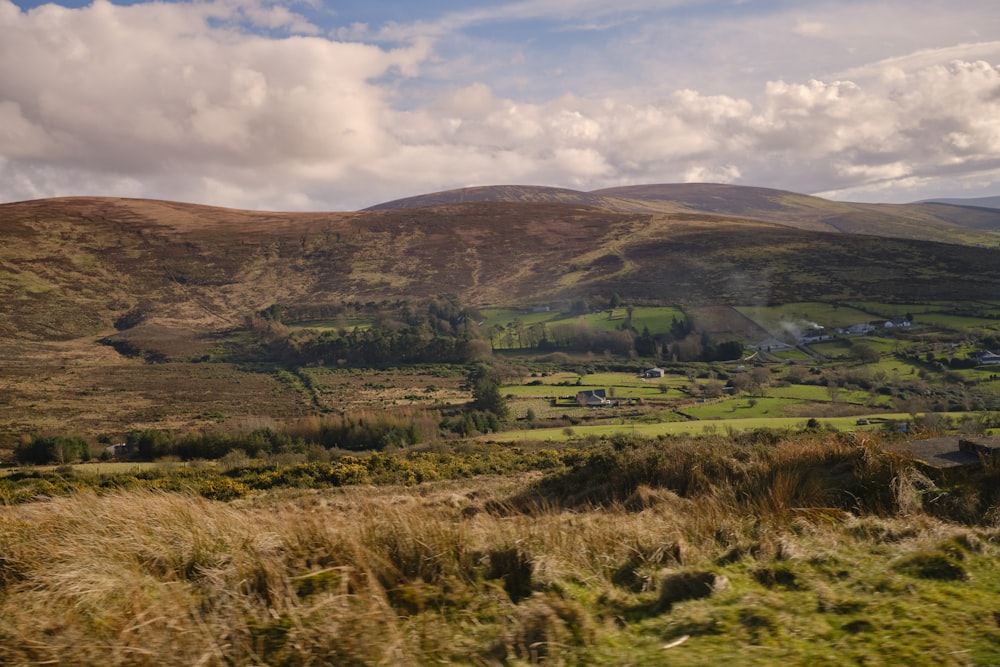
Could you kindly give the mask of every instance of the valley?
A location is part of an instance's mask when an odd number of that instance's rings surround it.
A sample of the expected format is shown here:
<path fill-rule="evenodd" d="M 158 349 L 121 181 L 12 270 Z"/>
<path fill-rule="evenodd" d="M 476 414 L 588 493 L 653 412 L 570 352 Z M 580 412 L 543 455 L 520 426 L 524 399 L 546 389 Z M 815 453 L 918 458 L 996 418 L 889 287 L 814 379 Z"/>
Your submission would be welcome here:
<path fill-rule="evenodd" d="M 999 468 L 991 455 L 1000 423 L 1000 210 L 936 204 L 852 205 L 772 190 L 695 184 L 577 191 L 511 186 L 438 193 L 356 212 L 294 214 L 241 211 L 145 200 L 73 198 L 0 205 L 0 663 L 42 665 L 72 654 L 80 664 L 597 664 L 832 663 L 986 665 L 1000 657 L 995 565 L 1000 555 Z M 910 444 L 933 441 L 955 445 L 931 461 Z M 971 443 L 986 454 L 958 457 Z"/>

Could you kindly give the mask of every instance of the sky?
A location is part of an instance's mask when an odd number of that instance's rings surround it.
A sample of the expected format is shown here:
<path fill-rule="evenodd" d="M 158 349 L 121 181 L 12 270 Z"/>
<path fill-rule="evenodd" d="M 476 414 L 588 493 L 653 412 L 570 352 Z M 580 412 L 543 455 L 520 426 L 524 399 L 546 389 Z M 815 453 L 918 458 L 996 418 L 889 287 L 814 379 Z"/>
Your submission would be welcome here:
<path fill-rule="evenodd" d="M 469 186 L 509 184 L 557 186 L 582 190 L 651 183 L 714 182 L 777 188 L 840 200 L 899 203 L 930 198 L 1000 196 L 1000 5 L 994 0 L 617 0 L 344 0 L 217 0 L 145 2 L 0 0 L 0 202 L 74 195 L 144 197 L 262 210 L 351 211 L 400 197 Z"/>

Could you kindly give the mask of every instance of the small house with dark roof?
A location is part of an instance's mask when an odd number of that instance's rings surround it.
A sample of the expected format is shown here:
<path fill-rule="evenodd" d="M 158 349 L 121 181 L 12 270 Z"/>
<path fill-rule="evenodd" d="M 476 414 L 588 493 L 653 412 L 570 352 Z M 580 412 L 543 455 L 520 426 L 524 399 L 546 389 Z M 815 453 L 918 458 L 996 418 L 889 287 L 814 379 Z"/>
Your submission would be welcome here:
<path fill-rule="evenodd" d="M 595 407 L 608 405 L 610 402 L 606 394 L 606 390 L 602 389 L 581 391 L 576 394 L 576 400 L 578 404 L 584 407 Z"/>
<path fill-rule="evenodd" d="M 988 350 L 983 350 L 976 353 L 974 357 L 978 365 L 995 365 L 1000 364 L 1000 355 Z"/>

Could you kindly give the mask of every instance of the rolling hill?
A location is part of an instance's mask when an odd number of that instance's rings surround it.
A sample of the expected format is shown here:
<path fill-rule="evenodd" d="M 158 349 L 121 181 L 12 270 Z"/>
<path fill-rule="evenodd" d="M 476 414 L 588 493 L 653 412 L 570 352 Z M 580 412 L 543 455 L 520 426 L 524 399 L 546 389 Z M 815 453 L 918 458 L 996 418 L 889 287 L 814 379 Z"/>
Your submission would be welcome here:
<path fill-rule="evenodd" d="M 918 203 L 932 203 L 947 204 L 957 206 L 985 208 L 1000 209 L 1000 196 L 993 196 L 991 197 L 967 198 L 943 198 L 927 200 Z"/>
<path fill-rule="evenodd" d="M 499 199 L 418 206 L 392 206 L 351 213 L 283 213 L 253 212 L 160 201 L 99 198 L 67 198 L 0 205 L 0 295 L 4 304 L 0 335 L 11 340 L 64 340 L 123 331 L 146 331 L 158 339 L 183 338 L 240 327 L 249 314 L 273 304 L 314 304 L 409 299 L 452 293 L 467 304 L 561 304 L 598 293 L 673 304 L 753 303 L 864 298 L 898 301 L 979 298 L 1000 288 L 1000 267 L 996 249 L 915 237 L 937 225 L 938 235 L 996 236 L 986 212 L 942 205 L 870 206 L 840 204 L 780 191 L 729 186 L 687 185 L 611 189 L 574 199 L 571 191 L 537 188 L 480 188 L 460 196 Z M 889 229 L 896 234 L 873 235 L 872 229 Z M 443 202 L 455 195 L 438 194 L 431 197 Z M 947 228 L 943 215 L 955 218 Z"/>
<path fill-rule="evenodd" d="M 823 201 L 774 191 L 682 186 L 653 186 L 645 189 L 607 192 L 576 200 L 565 191 L 505 189 L 496 201 L 469 201 L 352 212 L 320 213 L 252 212 L 162 201 L 85 197 L 0 204 L 0 450 L 26 433 L 74 431 L 113 437 L 131 428 L 202 429 L 225 417 L 247 419 L 248 429 L 262 423 L 256 416 L 290 420 L 314 412 L 315 398 L 297 378 L 241 353 L 248 318 L 275 303 L 315 312 L 347 302 L 364 305 L 454 294 L 463 305 L 545 306 L 565 310 L 580 299 L 620 297 L 632 303 L 699 306 L 754 305 L 786 302 L 868 300 L 901 302 L 992 300 L 1000 291 L 1000 249 L 972 245 L 857 233 L 841 221 L 841 228 L 797 221 L 790 211 L 835 214 Z M 907 218 L 894 219 L 889 206 L 884 223 L 906 232 L 927 228 Z M 396 381 L 388 372 L 382 379 L 359 378 L 357 382 L 388 386 Z M 964 218 L 964 233 L 977 233 L 971 218 Z"/>
<path fill-rule="evenodd" d="M 626 186 L 588 192 L 532 186 L 497 186 L 468 188 L 428 194 L 379 204 L 368 210 L 385 210 L 479 201 L 506 202 L 557 202 L 597 207 L 616 212 L 676 214 L 701 213 L 769 222 L 800 229 L 928 240 L 950 243 L 997 245 L 1000 241 L 1000 211 L 986 208 L 961 207 L 932 202 L 899 205 L 846 203 L 774 189 L 718 184 L 693 183 Z"/>

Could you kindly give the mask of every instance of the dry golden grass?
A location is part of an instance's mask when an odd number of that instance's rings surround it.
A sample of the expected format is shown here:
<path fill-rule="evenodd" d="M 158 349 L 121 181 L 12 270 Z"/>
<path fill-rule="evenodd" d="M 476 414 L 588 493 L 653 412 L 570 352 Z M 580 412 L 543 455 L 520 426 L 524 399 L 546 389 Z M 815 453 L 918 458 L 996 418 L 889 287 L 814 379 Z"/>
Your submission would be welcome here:
<path fill-rule="evenodd" d="M 507 655 L 528 658 L 545 650 L 536 644 L 580 631 L 591 638 L 604 623 L 567 598 L 545 592 L 566 581 L 599 581 L 606 590 L 622 563 L 630 563 L 649 580 L 638 587 L 655 589 L 655 569 L 667 563 L 678 564 L 697 553 L 687 545 L 705 539 L 698 526 L 676 521 L 674 509 L 685 502 L 667 493 L 656 498 L 661 509 L 630 521 L 625 510 L 504 515 L 480 511 L 490 496 L 511 482 L 497 479 L 492 487 L 448 484 L 433 492 L 352 490 L 328 495 L 307 493 L 261 498 L 239 505 L 224 505 L 182 495 L 130 493 L 98 497 L 90 494 L 0 510 L 0 583 L 0 659 L 6 664 L 211 664 L 304 663 L 312 659 L 359 664 L 415 664 L 432 658 L 490 663 Z"/>
<path fill-rule="evenodd" d="M 178 494 L 152 492 L 86 493 L 0 509 L 0 663 L 9 665 L 506 664 L 663 664 L 662 643 L 695 634 L 682 665 L 740 656 L 749 644 L 780 640 L 779 622 L 798 627 L 789 655 L 808 656 L 819 649 L 804 634 L 843 631 L 823 628 L 857 609 L 876 607 L 865 587 L 885 586 L 903 596 L 916 596 L 904 577 L 961 576 L 994 561 L 997 531 L 959 527 L 926 517 L 913 506 L 909 517 L 855 516 L 831 508 L 791 506 L 809 501 L 808 474 L 796 476 L 794 460 L 814 458 L 833 442 L 788 444 L 775 456 L 787 466 L 759 482 L 759 498 L 746 502 L 711 490 L 712 477 L 698 497 L 684 497 L 658 486 L 640 485 L 623 501 L 566 510 L 536 502 L 529 511 L 517 510 L 515 500 L 538 481 L 537 475 L 485 478 L 417 486 L 278 491 L 226 504 Z M 862 649 L 870 657 L 893 655 L 894 648 Z M 787 616 L 797 610 L 820 618 Z"/>

